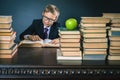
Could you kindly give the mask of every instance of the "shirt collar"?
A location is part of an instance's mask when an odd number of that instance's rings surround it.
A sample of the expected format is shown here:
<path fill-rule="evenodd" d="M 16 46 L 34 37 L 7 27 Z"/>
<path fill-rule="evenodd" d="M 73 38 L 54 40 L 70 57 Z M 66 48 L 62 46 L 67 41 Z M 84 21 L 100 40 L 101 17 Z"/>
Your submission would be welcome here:
<path fill-rule="evenodd" d="M 47 28 L 49 30 L 51 26 L 48 27 L 44 26 L 44 28 Z"/>

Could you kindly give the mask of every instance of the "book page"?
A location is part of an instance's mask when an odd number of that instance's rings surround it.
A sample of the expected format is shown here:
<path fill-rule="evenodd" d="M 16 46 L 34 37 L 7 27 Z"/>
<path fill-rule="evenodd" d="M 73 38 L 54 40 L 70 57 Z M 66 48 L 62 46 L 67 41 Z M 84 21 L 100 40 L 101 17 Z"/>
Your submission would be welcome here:
<path fill-rule="evenodd" d="M 53 40 L 47 39 L 43 40 L 37 41 L 25 40 L 24 40 L 20 42 L 19 46 L 22 45 L 29 45 L 29 47 L 33 47 L 32 46 L 34 47 L 37 47 L 41 45 L 41 47 L 59 47 L 59 43 L 57 44 L 55 44 L 49 43 Z M 34 45 L 35 46 L 33 46 L 33 45 Z"/>
<path fill-rule="evenodd" d="M 52 44 L 51 41 L 53 40 L 49 39 L 45 39 L 44 41 L 43 39 L 43 47 L 59 47 L 60 44 L 59 43 L 57 44 Z"/>

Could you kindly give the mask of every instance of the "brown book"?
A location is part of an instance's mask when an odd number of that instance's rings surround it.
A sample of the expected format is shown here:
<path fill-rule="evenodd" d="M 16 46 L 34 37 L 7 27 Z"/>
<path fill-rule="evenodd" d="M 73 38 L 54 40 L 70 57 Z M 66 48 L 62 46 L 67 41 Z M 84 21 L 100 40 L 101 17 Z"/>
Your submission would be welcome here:
<path fill-rule="evenodd" d="M 12 32 L 14 33 L 10 36 L 8 35 L 4 36 L 0 36 L 0 40 L 11 40 L 16 37 L 16 32 Z"/>
<path fill-rule="evenodd" d="M 117 46 L 115 47 L 120 46 L 120 42 L 118 41 L 111 41 L 110 44 L 110 46 Z"/>
<path fill-rule="evenodd" d="M 77 54 L 75 54 L 76 52 L 75 53 L 66 53 L 64 54 L 65 56 L 64 57 L 60 49 L 57 49 L 57 61 L 76 61 L 77 60 L 77 61 L 81 61 L 82 60 L 82 55 L 81 55 L 81 52 L 77 52 Z M 79 55 L 77 56 L 77 55 Z M 66 55 L 65 54 L 66 54 Z M 69 55 L 68 54 L 69 54 Z M 71 54 L 71 55 L 70 55 Z M 75 55 L 74 54 L 75 54 Z"/>
<path fill-rule="evenodd" d="M 11 27 L 11 23 L 0 23 L 0 29 L 9 29 Z"/>
<path fill-rule="evenodd" d="M 94 48 L 92 49 L 86 48 L 82 49 L 85 51 L 98 51 L 102 52 L 100 51 L 106 52 L 108 50 L 105 48 L 99 48 L 101 49 L 97 48 L 98 49 Z"/>
<path fill-rule="evenodd" d="M 120 18 L 113 18 L 111 21 L 111 23 L 120 23 Z"/>
<path fill-rule="evenodd" d="M 0 49 L 9 49 L 14 45 L 14 41 L 13 41 L 9 43 L 0 43 Z"/>
<path fill-rule="evenodd" d="M 108 18 L 120 18 L 120 13 L 103 13 L 103 17 Z"/>
<path fill-rule="evenodd" d="M 93 29 L 82 29 L 80 30 L 84 33 L 106 33 L 106 29 L 102 29 L 104 30 L 100 29 L 95 30 Z"/>
<path fill-rule="evenodd" d="M 112 24 L 109 26 L 120 28 L 120 23 L 115 23 L 117 24 Z"/>
<path fill-rule="evenodd" d="M 65 43 L 61 43 L 60 46 L 63 47 L 80 47 L 80 43 L 70 42 L 66 43 L 65 41 Z"/>
<path fill-rule="evenodd" d="M 120 60 L 120 56 L 115 56 L 117 55 L 112 56 L 114 55 L 110 56 L 109 54 L 108 59 L 109 60 Z"/>
<path fill-rule="evenodd" d="M 120 27 L 111 27 L 111 31 L 120 31 Z"/>
<path fill-rule="evenodd" d="M 62 48 L 61 46 L 60 50 L 63 52 L 76 52 L 80 51 L 80 48 Z"/>
<path fill-rule="evenodd" d="M 120 36 L 111 36 L 109 37 L 110 41 L 120 41 Z"/>
<path fill-rule="evenodd" d="M 88 24 L 84 23 L 79 23 L 82 25 L 80 26 L 89 27 L 106 27 L 106 24 L 102 23 L 95 23 L 97 24 L 93 23 L 95 24 L 91 23 L 86 23 Z"/>
<path fill-rule="evenodd" d="M 79 26 L 82 28 L 80 29 L 91 30 L 103 30 L 110 29 L 110 27 L 108 26 L 100 26 L 96 27 L 90 26 L 92 27 L 83 26 Z"/>
<path fill-rule="evenodd" d="M 88 38 L 105 38 L 107 34 L 106 33 L 102 33 L 90 34 L 85 33 L 84 35 L 83 33 L 83 37 Z"/>
<path fill-rule="evenodd" d="M 110 19 L 109 18 L 99 17 L 81 17 L 82 20 L 80 21 L 83 23 L 98 23 L 96 24 L 101 23 L 109 23 L 110 21 Z"/>
<path fill-rule="evenodd" d="M 62 50 L 61 54 L 62 52 L 62 56 L 82 56 L 82 55 L 81 51 L 69 52 L 71 51 L 67 52 L 63 52 Z"/>
<path fill-rule="evenodd" d="M 120 46 L 110 46 L 110 49 L 120 49 Z"/>
<path fill-rule="evenodd" d="M 102 51 L 98 50 L 85 50 L 84 49 L 83 54 L 97 54 L 95 55 L 100 54 L 107 54 L 107 51 L 104 51 L 100 50 Z"/>
<path fill-rule="evenodd" d="M 69 30 L 59 30 L 59 33 L 62 34 L 80 34 L 80 31 L 76 30 L 71 31 Z"/>
<path fill-rule="evenodd" d="M 60 33 L 60 38 L 79 38 L 80 40 L 81 36 L 82 35 L 76 34 L 77 35 L 73 34 L 69 34 L 71 35 L 67 34 L 63 34 L 61 35 Z"/>
<path fill-rule="evenodd" d="M 7 29 L 3 28 L 5 29 L 0 29 L 0 32 L 12 32 L 13 30 L 12 26 L 11 28 L 5 28 Z"/>
<path fill-rule="evenodd" d="M 107 43 L 99 43 L 89 42 L 87 43 L 83 43 L 83 48 L 96 48 L 94 49 L 98 48 L 102 48 L 101 49 L 105 48 L 109 48 L 108 47 Z"/>
<path fill-rule="evenodd" d="M 78 42 L 79 44 L 80 40 L 79 38 L 78 38 L 60 38 L 60 42 Z"/>
<path fill-rule="evenodd" d="M 0 43 L 10 43 L 15 40 L 15 37 L 11 38 L 11 40 L 0 40 Z"/>
<path fill-rule="evenodd" d="M 0 54 L 10 54 L 14 51 L 16 50 L 17 46 L 17 44 L 15 44 L 9 49 L 0 49 Z"/>
<path fill-rule="evenodd" d="M 13 31 L 9 32 L 0 32 L 0 36 L 10 36 L 15 32 Z"/>
<path fill-rule="evenodd" d="M 108 39 L 106 38 L 84 38 L 84 42 L 108 42 Z"/>
<path fill-rule="evenodd" d="M 120 49 L 110 49 L 110 53 L 113 54 L 115 54 L 120 55 Z"/>
<path fill-rule="evenodd" d="M 11 54 L 0 54 L 0 58 L 11 58 L 17 53 L 18 49 L 16 47 L 16 51 L 15 49 Z"/>
<path fill-rule="evenodd" d="M 0 16 L 0 23 L 11 23 L 12 21 L 12 16 Z"/>

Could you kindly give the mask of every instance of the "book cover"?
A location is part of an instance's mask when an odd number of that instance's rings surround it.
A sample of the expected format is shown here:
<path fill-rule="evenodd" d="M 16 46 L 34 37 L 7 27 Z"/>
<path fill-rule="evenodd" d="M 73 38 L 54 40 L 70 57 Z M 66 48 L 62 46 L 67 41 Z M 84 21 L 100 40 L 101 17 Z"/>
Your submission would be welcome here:
<path fill-rule="evenodd" d="M 73 42 L 63 42 L 65 43 L 60 43 L 60 46 L 63 47 L 80 47 L 80 43 L 75 42 L 77 43 Z"/>
<path fill-rule="evenodd" d="M 120 13 L 103 13 L 103 17 L 108 18 L 120 18 Z"/>
<path fill-rule="evenodd" d="M 12 45 L 10 49 L 0 49 L 0 54 L 10 54 L 17 49 L 18 45 L 17 47 L 17 44 L 13 44 L 15 45 Z"/>
<path fill-rule="evenodd" d="M 120 46 L 110 46 L 110 49 L 120 49 Z"/>
<path fill-rule="evenodd" d="M 110 21 L 110 19 L 109 18 L 99 17 L 81 17 L 82 20 L 80 21 L 83 23 L 109 23 Z"/>
<path fill-rule="evenodd" d="M 108 39 L 106 38 L 84 38 L 83 41 L 86 42 L 108 42 Z"/>
<path fill-rule="evenodd" d="M 110 44 L 110 46 L 117 46 L 115 47 L 119 46 L 120 48 L 120 42 L 118 41 L 111 41 Z"/>
<path fill-rule="evenodd" d="M 12 21 L 12 16 L 2 16 L 1 14 L 0 19 L 0 23 L 11 23 Z"/>
<path fill-rule="evenodd" d="M 64 42 L 62 43 L 67 42 L 76 42 L 80 43 L 80 39 L 78 38 L 60 38 L 60 42 Z"/>
<path fill-rule="evenodd" d="M 63 57 L 64 56 L 83 56 L 80 54 L 82 54 L 80 50 L 78 51 L 61 51 Z"/>
<path fill-rule="evenodd" d="M 9 29 L 11 27 L 11 23 L 0 23 L 0 29 Z"/>
<path fill-rule="evenodd" d="M 109 26 L 120 28 L 120 23 L 113 23 Z"/>
<path fill-rule="evenodd" d="M 93 29 L 82 29 L 80 30 L 84 33 L 106 33 L 106 29 L 102 29 L 104 30 L 100 29 L 95 30 Z"/>
<path fill-rule="evenodd" d="M 93 50 L 84 50 L 83 53 L 85 55 L 91 55 L 89 54 L 94 55 L 102 54 L 100 55 L 104 54 L 103 55 L 105 54 L 106 56 L 107 52 L 108 51 L 103 51 L 95 50 L 97 51 Z"/>
<path fill-rule="evenodd" d="M 120 56 L 116 55 L 112 56 L 114 55 L 111 56 L 110 54 L 108 57 L 108 60 L 120 60 Z"/>
<path fill-rule="evenodd" d="M 84 41 L 83 46 L 83 48 L 95 48 L 93 49 L 99 48 L 103 49 L 104 48 L 108 48 L 108 44 L 103 42 L 98 42 L 100 43 L 95 42 L 97 43 L 91 42 L 85 43 Z"/>
<path fill-rule="evenodd" d="M 4 29 L 6 28 L 2 28 L 1 27 L 0 32 L 9 32 L 13 31 L 13 30 L 12 26 L 11 28 L 8 28 Z"/>
<path fill-rule="evenodd" d="M 111 31 L 120 31 L 120 27 L 111 27 Z"/>
<path fill-rule="evenodd" d="M 106 55 L 84 55 L 83 58 L 83 60 L 106 60 Z"/>
<path fill-rule="evenodd" d="M 115 31 L 109 30 L 109 36 L 120 36 L 120 31 Z"/>
<path fill-rule="evenodd" d="M 111 21 L 111 23 L 120 23 L 120 18 L 113 18 Z"/>
<path fill-rule="evenodd" d="M 106 24 L 102 23 L 95 23 L 97 24 L 93 23 L 95 24 L 91 23 L 86 23 L 88 24 L 84 23 L 80 23 L 81 26 L 90 27 L 106 27 Z"/>
<path fill-rule="evenodd" d="M 11 35 L 15 32 L 13 31 L 9 32 L 0 32 L 0 36 L 13 36 Z"/>
<path fill-rule="evenodd" d="M 14 41 L 9 42 L 11 43 L 0 43 L 0 49 L 9 49 L 14 45 Z"/>
<path fill-rule="evenodd" d="M 76 52 L 74 51 L 79 52 L 80 50 L 80 48 L 79 47 L 75 48 L 71 47 L 73 48 L 67 48 L 69 47 L 66 48 L 60 47 L 60 50 L 63 52 Z"/>
<path fill-rule="evenodd" d="M 106 38 L 107 34 L 105 33 L 94 33 L 88 34 L 90 33 L 84 33 L 83 36 L 85 38 Z"/>
<path fill-rule="evenodd" d="M 57 60 L 82 60 L 82 56 L 63 56 L 60 50 L 61 49 L 57 49 Z"/>
<path fill-rule="evenodd" d="M 16 39 L 14 38 L 10 39 L 12 40 L 0 40 L 0 43 L 10 43 Z"/>
<path fill-rule="evenodd" d="M 82 60 L 63 60 L 59 59 L 61 60 L 57 60 L 57 63 L 61 65 L 81 65 L 82 64 Z"/>
<path fill-rule="evenodd" d="M 96 26 L 98 27 L 91 26 L 89 27 L 85 26 L 81 26 L 80 25 L 81 29 L 90 30 L 103 30 L 110 29 L 110 27 L 108 26 Z"/>
<path fill-rule="evenodd" d="M 65 28 L 60 28 L 59 31 L 60 34 L 80 34 L 80 31 L 78 30 L 68 30 Z"/>
<path fill-rule="evenodd" d="M 0 58 L 11 58 L 17 53 L 18 49 L 17 48 L 10 54 L 0 54 Z"/>
<path fill-rule="evenodd" d="M 111 55 L 119 55 L 120 57 L 120 49 L 111 49 L 109 50 L 110 54 Z"/>
<path fill-rule="evenodd" d="M 109 36 L 110 41 L 120 41 L 120 36 Z"/>
<path fill-rule="evenodd" d="M 82 35 L 76 34 L 63 34 L 61 35 L 60 33 L 60 38 L 79 38 L 80 40 L 81 36 Z"/>
<path fill-rule="evenodd" d="M 0 40 L 11 40 L 16 37 L 16 32 L 13 32 L 13 34 L 9 36 L 9 35 L 4 36 L 6 35 L 3 36 L 0 36 Z"/>

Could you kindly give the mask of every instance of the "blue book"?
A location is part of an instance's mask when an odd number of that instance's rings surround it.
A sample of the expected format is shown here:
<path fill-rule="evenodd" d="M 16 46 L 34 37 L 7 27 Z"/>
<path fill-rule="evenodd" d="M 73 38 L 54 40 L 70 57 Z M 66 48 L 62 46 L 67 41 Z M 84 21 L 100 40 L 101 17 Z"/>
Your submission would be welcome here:
<path fill-rule="evenodd" d="M 120 31 L 109 31 L 109 36 L 120 36 Z"/>

